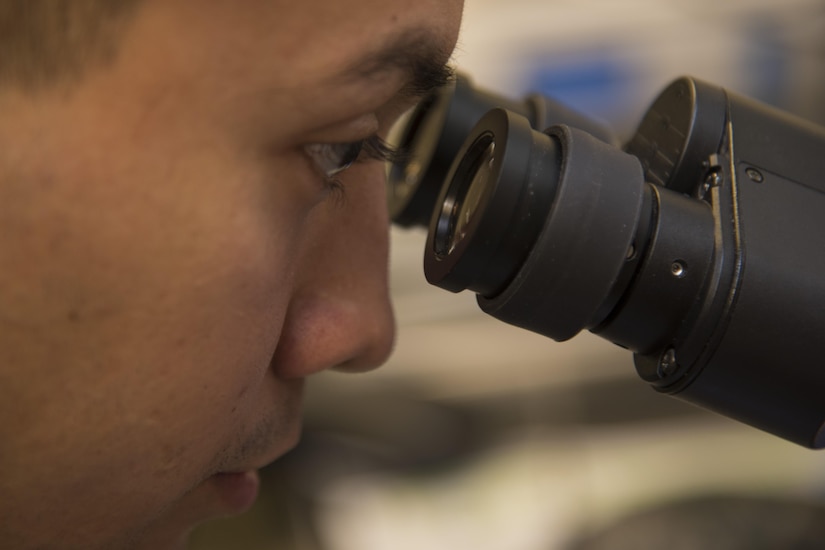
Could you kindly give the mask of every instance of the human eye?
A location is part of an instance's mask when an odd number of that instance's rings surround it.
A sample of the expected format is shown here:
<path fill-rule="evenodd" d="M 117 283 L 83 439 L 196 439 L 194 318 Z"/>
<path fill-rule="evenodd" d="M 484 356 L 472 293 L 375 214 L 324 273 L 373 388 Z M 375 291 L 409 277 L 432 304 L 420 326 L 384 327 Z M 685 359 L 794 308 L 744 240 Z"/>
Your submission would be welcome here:
<path fill-rule="evenodd" d="M 362 160 L 377 160 L 385 162 L 393 162 L 399 157 L 399 151 L 387 143 L 376 134 L 367 138 L 351 142 L 339 143 L 318 143 L 306 145 L 303 149 L 320 174 L 326 187 L 333 191 L 343 191 L 341 183 L 337 177 L 355 163 Z"/>

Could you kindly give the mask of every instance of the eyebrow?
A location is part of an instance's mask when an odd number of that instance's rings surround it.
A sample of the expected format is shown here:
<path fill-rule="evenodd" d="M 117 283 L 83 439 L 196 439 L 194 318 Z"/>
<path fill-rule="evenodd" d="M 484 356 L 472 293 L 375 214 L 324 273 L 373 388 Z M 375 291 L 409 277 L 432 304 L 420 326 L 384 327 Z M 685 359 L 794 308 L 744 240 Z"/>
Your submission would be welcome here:
<path fill-rule="evenodd" d="M 377 80 L 389 72 L 400 71 L 408 75 L 407 82 L 400 92 L 404 96 L 414 98 L 424 97 L 433 91 L 444 86 L 454 78 L 454 71 L 448 64 L 452 50 L 444 46 L 432 32 L 420 31 L 409 31 L 399 36 L 380 49 L 369 53 L 340 73 L 347 80 L 357 79 L 363 81 Z"/>

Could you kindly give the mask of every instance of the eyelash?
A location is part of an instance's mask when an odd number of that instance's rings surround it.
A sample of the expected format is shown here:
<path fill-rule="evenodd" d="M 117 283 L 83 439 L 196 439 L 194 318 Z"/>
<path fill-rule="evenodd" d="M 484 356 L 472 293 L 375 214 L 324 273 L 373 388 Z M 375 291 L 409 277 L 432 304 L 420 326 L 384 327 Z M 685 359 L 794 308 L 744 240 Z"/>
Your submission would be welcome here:
<path fill-rule="evenodd" d="M 358 161 L 375 160 L 392 163 L 398 161 L 401 156 L 400 151 L 375 134 L 367 138 L 353 142 L 341 143 L 326 143 L 312 144 L 305 146 L 305 151 L 320 173 L 326 190 L 342 196 L 345 191 L 343 183 L 336 177 Z"/>

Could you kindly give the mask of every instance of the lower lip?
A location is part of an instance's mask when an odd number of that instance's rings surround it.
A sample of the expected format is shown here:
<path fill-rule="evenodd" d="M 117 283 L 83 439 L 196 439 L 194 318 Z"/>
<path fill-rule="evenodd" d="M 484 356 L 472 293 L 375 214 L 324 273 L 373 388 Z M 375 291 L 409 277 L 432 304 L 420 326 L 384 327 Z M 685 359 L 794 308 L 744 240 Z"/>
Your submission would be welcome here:
<path fill-rule="evenodd" d="M 259 491 L 260 481 L 257 471 L 253 470 L 235 473 L 220 473 L 215 475 L 211 478 L 214 486 L 224 504 L 234 513 L 241 513 L 249 509 L 254 503 L 257 497 Z"/>

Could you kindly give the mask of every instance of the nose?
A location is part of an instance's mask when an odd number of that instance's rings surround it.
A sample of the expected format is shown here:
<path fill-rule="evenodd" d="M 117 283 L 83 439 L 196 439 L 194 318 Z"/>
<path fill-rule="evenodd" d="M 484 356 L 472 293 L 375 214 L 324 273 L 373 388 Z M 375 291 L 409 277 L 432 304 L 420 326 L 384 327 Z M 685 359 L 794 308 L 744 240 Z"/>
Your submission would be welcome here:
<path fill-rule="evenodd" d="M 315 208 L 309 218 L 296 267 L 293 291 L 273 362 L 277 375 L 287 378 L 301 378 L 328 368 L 357 372 L 373 369 L 385 362 L 392 349 L 395 331 L 395 324 L 389 297 L 388 272 L 389 231 L 383 167 L 372 164 L 356 165 L 343 178 L 344 196 L 329 198 Z"/>

